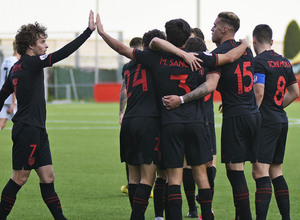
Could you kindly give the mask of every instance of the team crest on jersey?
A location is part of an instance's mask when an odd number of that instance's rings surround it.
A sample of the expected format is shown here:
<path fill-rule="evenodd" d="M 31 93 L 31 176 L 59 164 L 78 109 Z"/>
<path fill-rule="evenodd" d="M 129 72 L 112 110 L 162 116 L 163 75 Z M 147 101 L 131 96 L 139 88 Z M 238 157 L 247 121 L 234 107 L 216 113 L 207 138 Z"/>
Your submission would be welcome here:
<path fill-rule="evenodd" d="M 35 157 L 29 157 L 28 159 L 28 163 L 30 166 L 34 165 L 35 161 Z"/>
<path fill-rule="evenodd" d="M 46 55 L 41 55 L 40 58 L 41 60 L 45 60 L 48 56 L 48 54 L 44 54 Z"/>
<path fill-rule="evenodd" d="M 212 54 L 208 52 L 203 52 L 204 54 L 208 56 L 212 56 Z"/>

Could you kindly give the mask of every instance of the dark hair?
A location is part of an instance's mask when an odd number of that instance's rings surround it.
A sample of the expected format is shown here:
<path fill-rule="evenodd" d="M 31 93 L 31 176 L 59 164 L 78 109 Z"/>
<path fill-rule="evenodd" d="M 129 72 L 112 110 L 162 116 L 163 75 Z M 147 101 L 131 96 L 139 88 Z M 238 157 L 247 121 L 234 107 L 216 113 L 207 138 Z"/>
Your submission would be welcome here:
<path fill-rule="evenodd" d="M 192 32 L 195 36 L 201 38 L 204 42 L 204 35 L 202 31 L 200 30 L 202 29 L 196 28 L 191 28 L 191 34 Z"/>
<path fill-rule="evenodd" d="M 152 29 L 154 30 L 151 30 L 145 33 L 143 36 L 142 42 L 145 49 L 148 49 L 149 47 L 149 45 L 153 38 L 156 37 L 163 39 L 165 39 L 165 34 L 161 31 L 157 29 Z"/>
<path fill-rule="evenodd" d="M 186 42 L 190 36 L 191 32 L 191 28 L 190 26 L 185 20 L 181 19 L 176 19 L 168 21 L 165 25 L 166 33 L 168 41 L 174 45 L 178 47 L 182 47 Z"/>
<path fill-rule="evenodd" d="M 21 55 L 25 54 L 29 46 L 31 46 L 35 45 L 38 39 L 42 36 L 46 38 L 47 38 L 47 34 L 46 32 L 47 28 L 43 26 L 36 22 L 33 24 L 22 25 L 20 29 L 18 31 L 15 37 L 16 45 L 17 52 Z"/>
<path fill-rule="evenodd" d="M 142 38 L 140 37 L 134 37 L 134 39 L 133 37 L 129 43 L 129 45 L 131 48 L 135 48 L 142 47 Z"/>
<path fill-rule="evenodd" d="M 237 32 L 240 26 L 240 20 L 237 15 L 232 12 L 222 12 L 218 14 L 218 18 L 220 18 L 222 22 L 226 24 L 231 26 L 233 28 L 234 32 Z"/>
<path fill-rule="evenodd" d="M 204 51 L 208 50 L 207 49 L 207 48 L 204 42 L 201 38 L 197 37 L 192 37 L 188 39 L 185 46 L 185 49 L 191 52 Z"/>
<path fill-rule="evenodd" d="M 272 40 L 272 29 L 266 24 L 260 24 L 255 27 L 253 31 L 253 37 L 255 37 L 258 42 L 264 44 L 264 43 L 268 43 L 270 44 Z"/>

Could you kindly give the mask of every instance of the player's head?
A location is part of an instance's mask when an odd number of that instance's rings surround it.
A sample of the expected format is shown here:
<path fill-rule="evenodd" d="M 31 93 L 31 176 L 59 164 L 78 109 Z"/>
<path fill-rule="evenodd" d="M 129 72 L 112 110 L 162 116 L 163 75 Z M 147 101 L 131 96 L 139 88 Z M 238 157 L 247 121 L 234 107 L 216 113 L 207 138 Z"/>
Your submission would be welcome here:
<path fill-rule="evenodd" d="M 266 49 L 270 49 L 273 43 L 272 36 L 272 29 L 266 24 L 260 24 L 255 27 L 253 31 L 253 46 L 256 53 L 257 54 Z"/>
<path fill-rule="evenodd" d="M 142 50 L 143 46 L 142 45 L 142 38 L 140 37 L 134 37 L 134 39 L 133 37 L 129 43 L 129 45 L 132 49 L 133 48 L 137 49 Z"/>
<path fill-rule="evenodd" d="M 212 41 L 218 45 L 219 45 L 224 38 L 233 38 L 235 34 L 238 30 L 240 26 L 240 21 L 237 15 L 232 12 L 221 12 L 220 14 L 219 12 L 217 19 L 215 20 L 213 28 L 211 29 L 212 33 Z"/>
<path fill-rule="evenodd" d="M 191 52 L 206 51 L 207 49 L 207 48 L 204 42 L 201 38 L 197 37 L 190 37 L 187 41 L 185 45 L 185 49 Z"/>
<path fill-rule="evenodd" d="M 165 34 L 161 31 L 156 29 L 152 29 L 154 30 L 151 30 L 145 33 L 143 36 L 142 42 L 144 49 L 149 49 L 149 45 L 153 38 L 156 37 L 157 37 L 161 39 L 165 39 Z"/>
<path fill-rule="evenodd" d="M 204 35 L 202 31 L 200 30 L 202 29 L 196 28 L 191 28 L 191 36 L 189 37 L 198 37 L 202 39 L 204 42 Z"/>
<path fill-rule="evenodd" d="M 167 38 L 168 41 L 177 47 L 181 47 L 184 46 L 184 45 L 190 36 L 191 34 L 191 30 L 190 26 L 185 20 L 181 19 L 175 19 L 168 21 L 165 25 L 165 27 Z"/>
<path fill-rule="evenodd" d="M 33 24 L 22 25 L 20 29 L 18 31 L 15 37 L 16 45 L 17 52 L 21 55 L 25 54 L 28 50 L 35 55 L 40 55 L 45 54 L 46 50 L 48 47 L 46 43 L 47 34 L 46 31 L 46 27 L 43 26 L 36 22 Z"/>

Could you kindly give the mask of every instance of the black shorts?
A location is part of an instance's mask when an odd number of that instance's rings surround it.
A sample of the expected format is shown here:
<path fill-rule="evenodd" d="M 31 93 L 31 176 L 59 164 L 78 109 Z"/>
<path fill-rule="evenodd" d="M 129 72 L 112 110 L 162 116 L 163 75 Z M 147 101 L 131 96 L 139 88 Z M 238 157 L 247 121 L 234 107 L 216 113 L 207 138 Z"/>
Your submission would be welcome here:
<path fill-rule="evenodd" d="M 215 128 L 214 123 L 210 123 L 206 126 L 208 126 L 209 138 L 210 142 L 211 150 L 214 156 L 215 155 L 217 154 L 216 145 L 216 139 Z"/>
<path fill-rule="evenodd" d="M 258 162 L 270 164 L 282 164 L 285 152 L 286 141 L 287 137 L 288 129 L 288 123 L 278 123 L 280 124 L 264 125 L 262 126 L 261 130 L 260 141 L 258 158 Z"/>
<path fill-rule="evenodd" d="M 133 118 L 124 118 L 122 122 L 120 134 L 120 152 L 121 162 L 125 162 L 130 165 L 150 164 L 153 162 L 158 165 L 161 159 L 160 140 L 160 122 L 157 118 L 147 117 L 135 117 Z"/>
<path fill-rule="evenodd" d="M 43 166 L 48 165 L 52 165 L 52 161 L 49 143 L 48 137 L 46 129 L 36 127 L 21 123 L 15 123 L 12 130 L 13 150 L 13 170 L 20 170 L 24 169 L 27 170 L 36 169 Z"/>
<path fill-rule="evenodd" d="M 249 161 L 253 162 L 257 161 L 259 142 L 260 129 L 261 125 L 261 118 L 260 113 L 256 113 L 252 114 L 247 114 L 225 119 L 223 119 L 222 127 L 221 144 L 221 163 L 239 163 Z"/>
<path fill-rule="evenodd" d="M 162 127 L 162 143 L 163 161 L 164 167 L 169 168 L 179 168 L 183 167 L 184 155 L 186 156 L 187 164 L 193 166 L 200 165 L 212 160 L 212 153 L 209 140 L 208 130 L 206 126 L 202 123 L 176 123 L 172 124 L 167 124 Z"/>

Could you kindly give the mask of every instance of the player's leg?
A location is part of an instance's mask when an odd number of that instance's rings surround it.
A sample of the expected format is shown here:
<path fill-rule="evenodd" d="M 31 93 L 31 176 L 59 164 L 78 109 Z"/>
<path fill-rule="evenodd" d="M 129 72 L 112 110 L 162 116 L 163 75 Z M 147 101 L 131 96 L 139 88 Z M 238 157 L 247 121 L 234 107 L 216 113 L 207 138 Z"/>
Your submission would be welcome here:
<path fill-rule="evenodd" d="M 185 158 L 184 162 L 183 175 L 183 182 L 184 190 L 188 204 L 189 208 L 189 212 L 187 213 L 187 217 L 196 218 L 198 218 L 198 214 L 197 207 L 195 201 L 195 182 L 193 177 L 192 168 L 191 166 L 187 165 L 186 160 Z"/>
<path fill-rule="evenodd" d="M 13 173 L 11 178 L 6 185 L 3 190 L 1 195 L 0 212 L 0 219 L 6 219 L 6 218 L 9 214 L 15 202 L 17 193 L 21 188 L 27 181 L 30 174 L 31 170 L 13 170 Z"/>
<path fill-rule="evenodd" d="M 2 130 L 5 126 L 8 119 L 8 115 L 9 116 L 7 112 L 8 108 L 8 107 L 7 105 L 3 105 L 3 107 L 1 111 L 0 112 L 0 130 Z"/>
<path fill-rule="evenodd" d="M 7 120 L 7 118 L 0 118 L 0 130 L 1 130 L 5 127 Z"/>
<path fill-rule="evenodd" d="M 274 189 L 275 196 L 277 204 L 278 207 L 283 220 L 289 220 L 290 218 L 290 206 L 289 191 L 288 186 L 283 175 L 282 170 L 282 164 L 271 164 L 270 169 L 270 175 Z"/>
<path fill-rule="evenodd" d="M 255 204 L 256 212 L 256 219 L 259 220 L 263 220 L 267 218 L 267 214 L 272 194 L 272 188 L 271 181 L 269 175 L 269 169 L 270 165 L 265 163 L 255 162 L 254 164 L 253 162 L 253 167 L 252 174 L 254 179 L 256 183 Z"/>
<path fill-rule="evenodd" d="M 133 199 L 136 192 L 136 190 L 141 179 L 141 175 L 140 166 L 136 165 L 132 165 L 128 164 L 129 178 L 128 190 L 129 194 L 129 198 L 131 207 L 133 206 Z"/>
<path fill-rule="evenodd" d="M 178 220 L 182 219 L 182 206 L 181 185 L 183 172 L 183 168 L 167 168 L 168 184 L 168 190 L 167 188 L 168 194 L 168 200 L 170 219 L 173 220 Z"/>
<path fill-rule="evenodd" d="M 146 218 L 145 217 L 145 212 L 147 208 L 150 195 L 155 179 L 155 175 L 157 168 L 157 166 L 153 163 L 151 164 L 141 164 L 140 166 L 141 176 L 141 180 L 139 184 L 134 195 L 133 202 L 131 217 L 130 219 L 133 220 L 137 220 Z"/>
<path fill-rule="evenodd" d="M 44 201 L 54 218 L 55 219 L 63 220 L 66 219 L 63 214 L 62 210 L 62 206 L 59 198 L 55 190 L 54 185 L 54 177 L 53 166 L 51 165 L 45 165 L 47 166 L 42 166 L 37 169 L 36 170 L 40 180 L 40 188 L 42 197 Z"/>
<path fill-rule="evenodd" d="M 164 189 L 166 184 L 167 178 L 166 171 L 158 168 L 157 172 L 157 176 L 154 187 L 154 206 L 155 216 L 155 220 L 159 220 L 163 219 L 164 201 Z"/>

